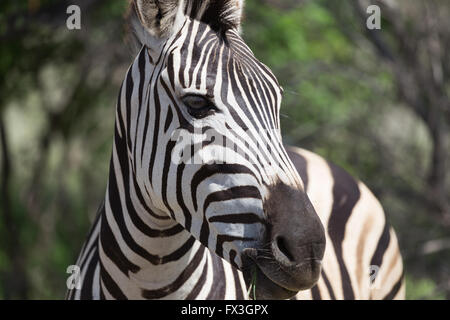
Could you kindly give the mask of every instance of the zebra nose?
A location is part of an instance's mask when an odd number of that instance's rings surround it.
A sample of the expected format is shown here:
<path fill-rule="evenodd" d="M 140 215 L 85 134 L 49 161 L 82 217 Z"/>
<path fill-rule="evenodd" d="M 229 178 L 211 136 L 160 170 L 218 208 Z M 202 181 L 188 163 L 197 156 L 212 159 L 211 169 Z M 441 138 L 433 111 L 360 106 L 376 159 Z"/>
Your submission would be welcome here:
<path fill-rule="evenodd" d="M 306 261 L 310 261 L 314 260 L 319 261 L 323 259 L 325 248 L 325 232 L 322 223 L 312 207 L 309 209 L 302 208 L 301 212 L 295 211 L 285 217 L 276 221 L 272 227 L 271 248 L 274 258 L 281 264 L 287 266 L 291 266 L 300 264 Z"/>
<path fill-rule="evenodd" d="M 283 236 L 279 235 L 275 237 L 272 243 L 272 249 L 273 255 L 276 261 L 284 265 L 288 266 L 297 265 L 303 262 L 310 261 L 321 261 L 323 257 L 325 248 L 325 242 L 313 242 L 293 247 Z"/>
<path fill-rule="evenodd" d="M 318 261 L 322 260 L 325 249 L 325 231 L 319 217 L 316 212 L 305 192 L 295 189 L 289 188 L 284 185 L 277 185 L 272 191 L 272 197 L 269 198 L 266 206 L 267 214 L 271 217 L 270 240 L 271 251 L 275 260 L 282 265 L 291 267 L 302 263 L 306 261 Z"/>

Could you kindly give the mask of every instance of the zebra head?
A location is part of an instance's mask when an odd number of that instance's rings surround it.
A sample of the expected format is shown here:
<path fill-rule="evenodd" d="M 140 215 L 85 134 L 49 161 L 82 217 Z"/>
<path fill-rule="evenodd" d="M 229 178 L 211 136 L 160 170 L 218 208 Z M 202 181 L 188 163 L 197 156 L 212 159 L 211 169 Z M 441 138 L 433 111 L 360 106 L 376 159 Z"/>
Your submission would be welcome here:
<path fill-rule="evenodd" d="M 302 181 L 282 145 L 279 118 L 282 90 L 272 72 L 256 58 L 239 35 L 243 0 L 133 0 L 130 15 L 135 34 L 143 45 L 132 72 L 139 75 L 140 83 L 134 85 L 136 98 L 131 98 L 129 151 L 134 159 L 135 174 L 139 185 L 155 208 L 163 215 L 180 224 L 198 240 L 212 251 L 243 271 L 247 285 L 256 277 L 256 298 L 288 298 L 314 285 L 319 278 L 325 243 L 324 229 L 304 190 Z"/>

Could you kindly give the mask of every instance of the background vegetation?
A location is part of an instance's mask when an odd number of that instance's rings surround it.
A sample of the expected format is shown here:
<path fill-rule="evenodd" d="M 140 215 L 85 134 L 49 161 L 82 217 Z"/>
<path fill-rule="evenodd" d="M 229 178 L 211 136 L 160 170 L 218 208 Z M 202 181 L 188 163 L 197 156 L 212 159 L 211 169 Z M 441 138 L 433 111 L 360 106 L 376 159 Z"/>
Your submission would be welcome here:
<path fill-rule="evenodd" d="M 443 0 L 387 1 L 341 0 L 247 0 L 244 37 L 260 59 L 272 68 L 286 91 L 282 111 L 282 126 L 286 142 L 312 150 L 339 164 L 364 181 L 380 199 L 391 222 L 397 230 L 406 265 L 407 297 L 414 299 L 450 299 L 450 183 L 449 179 L 450 69 L 450 2 Z M 65 296 L 66 267 L 74 262 L 105 191 L 112 142 L 115 100 L 126 69 L 133 59 L 133 52 L 126 43 L 123 15 L 127 4 L 125 0 L 1 0 L 0 8 L 0 298 L 60 299 Z M 368 4 L 378 4 L 382 10 L 382 31 L 368 31 L 365 25 Z M 77 32 L 66 29 L 67 7 L 74 2 L 82 8 L 82 29 Z"/>

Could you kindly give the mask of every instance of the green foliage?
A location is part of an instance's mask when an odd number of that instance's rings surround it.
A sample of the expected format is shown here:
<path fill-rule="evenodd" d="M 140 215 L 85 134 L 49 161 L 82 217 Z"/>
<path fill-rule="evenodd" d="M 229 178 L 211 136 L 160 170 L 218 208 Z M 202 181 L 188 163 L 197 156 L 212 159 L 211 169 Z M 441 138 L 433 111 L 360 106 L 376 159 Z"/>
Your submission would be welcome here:
<path fill-rule="evenodd" d="M 445 300 L 445 295 L 441 292 L 439 292 L 436 283 L 432 280 L 428 278 L 415 279 L 410 276 L 406 276 L 406 299 L 411 300 Z"/>

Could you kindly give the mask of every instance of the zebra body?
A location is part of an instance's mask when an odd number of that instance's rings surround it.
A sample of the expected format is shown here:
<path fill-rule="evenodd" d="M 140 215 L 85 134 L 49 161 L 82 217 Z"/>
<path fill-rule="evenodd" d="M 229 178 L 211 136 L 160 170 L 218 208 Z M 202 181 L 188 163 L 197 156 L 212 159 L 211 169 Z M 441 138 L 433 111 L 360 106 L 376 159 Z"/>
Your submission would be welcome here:
<path fill-rule="evenodd" d="M 341 168 L 327 161 L 318 155 L 306 150 L 297 148 L 290 148 L 289 153 L 304 182 L 307 193 L 327 231 L 327 244 L 323 261 L 322 276 L 315 287 L 310 290 L 300 292 L 296 297 L 302 299 L 404 299 L 405 293 L 403 277 L 403 264 L 395 232 L 386 219 L 382 206 L 369 189 L 361 182 L 356 180 Z"/>
<path fill-rule="evenodd" d="M 105 199 L 77 262 L 81 269 L 81 289 L 68 290 L 68 299 L 246 299 L 250 279 L 256 274 L 255 298 L 300 298 L 362 299 L 403 297 L 402 263 L 394 233 L 387 224 L 381 206 L 365 186 L 353 180 L 348 174 L 317 156 L 301 149 L 285 149 L 281 142 L 279 115 L 282 90 L 272 72 L 256 59 L 239 35 L 242 0 L 179 1 L 134 0 L 131 4 L 131 19 L 142 47 L 126 76 L 119 94 L 109 179 Z M 174 153 L 178 146 L 173 137 L 179 128 L 192 137 L 197 129 L 203 134 L 180 154 L 201 158 L 199 163 L 174 162 Z M 233 142 L 233 148 L 203 136 L 208 130 Z M 373 287 L 369 280 L 369 268 L 372 264 L 379 267 Z M 204 152 L 186 152 L 197 147 Z"/>

